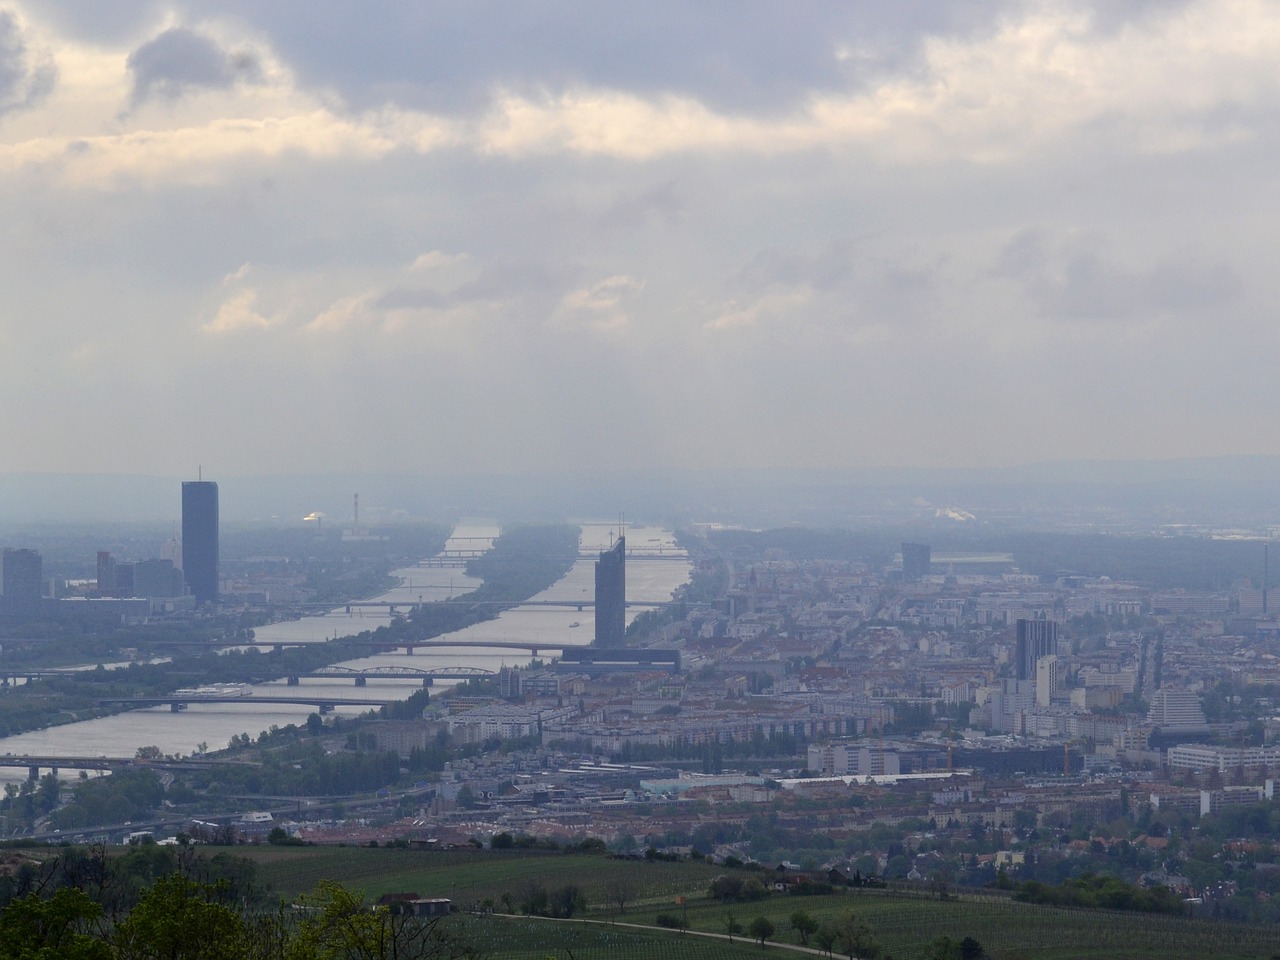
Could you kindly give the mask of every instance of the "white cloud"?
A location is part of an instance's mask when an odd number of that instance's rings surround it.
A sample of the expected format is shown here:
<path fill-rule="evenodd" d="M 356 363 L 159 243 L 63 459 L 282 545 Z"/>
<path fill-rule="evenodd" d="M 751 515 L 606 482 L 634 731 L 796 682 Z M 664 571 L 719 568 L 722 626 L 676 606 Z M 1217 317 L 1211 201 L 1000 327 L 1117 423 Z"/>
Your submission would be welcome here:
<path fill-rule="evenodd" d="M 93 121 L 68 101 L 51 104 L 54 119 L 64 110 L 80 119 L 77 130 L 6 141 L 0 151 L 0 170 L 55 170 L 68 184 L 109 186 L 128 181 L 214 183 L 232 162 L 253 156 L 282 162 L 295 152 L 318 160 L 345 157 L 375 164 L 399 149 L 426 154 L 462 146 L 484 155 L 517 159 L 560 154 L 615 157 L 639 163 L 682 154 L 748 153 L 768 157 L 822 149 L 850 149 L 884 161 L 934 163 L 946 157 L 1009 164 L 1071 136 L 1107 137 L 1131 150 L 1179 151 L 1254 135 L 1248 110 L 1276 99 L 1280 83 L 1272 65 L 1280 55 L 1280 8 L 1249 0 L 1204 0 L 1177 16 L 1140 22 L 1101 37 L 1091 31 L 1089 15 L 1070 4 L 1041 3 L 998 23 L 984 35 L 927 39 L 919 70 L 846 92 L 818 90 L 787 113 L 760 116 L 720 111 L 692 97 L 585 86 L 540 95 L 500 90 L 488 111 L 473 122 L 388 103 L 374 112 L 345 116 L 317 95 L 299 90 L 291 73 L 260 41 L 239 40 L 257 81 L 239 84 L 235 36 L 216 36 L 173 26 L 158 36 L 197 45 L 204 57 L 157 56 L 141 81 L 137 62 L 78 47 L 66 52 L 65 87 L 74 95 L 91 86 L 112 91 L 111 113 Z M 115 131 L 118 102 L 132 84 L 137 107 L 156 90 L 192 101 L 179 113 L 165 103 L 139 110 L 127 130 Z M 1225 123 L 1214 113 L 1225 106 L 1246 111 Z"/>
<path fill-rule="evenodd" d="M 432 250 L 418 256 L 406 269 L 411 272 L 427 272 L 450 271 L 458 267 L 466 265 L 469 261 L 469 257 L 465 254 L 452 254 L 437 250 Z"/>
<path fill-rule="evenodd" d="M 569 151 L 642 160 L 685 151 L 742 151 L 766 154 L 840 147 L 858 148 L 883 159 L 936 161 L 949 156 L 984 162 L 1008 162 L 1092 124 L 1125 120 L 1117 134 L 1133 146 L 1154 151 L 1179 150 L 1250 134 L 1247 120 L 1223 132 L 1206 116 L 1222 104 L 1253 106 L 1274 100 L 1280 82 L 1272 66 L 1280 54 L 1280 7 L 1248 0 L 1197 3 L 1183 15 L 1138 24 L 1101 39 L 1090 30 L 1090 16 L 1068 4 L 1039 4 L 977 39 L 942 37 L 927 40 L 920 72 L 890 77 L 866 92 L 815 93 L 801 109 L 778 118 L 718 113 L 688 96 L 643 97 L 621 91 L 583 89 L 537 98 L 507 92 L 496 99 L 493 111 L 478 128 L 477 148 L 504 156 Z"/>
<path fill-rule="evenodd" d="M 601 331 L 618 330 L 628 325 L 630 321 L 627 303 L 645 287 L 642 281 L 626 275 L 618 274 L 609 277 L 589 287 L 569 291 L 561 300 L 550 322 L 553 327 L 561 329 L 574 329 L 585 327 Z"/>
<path fill-rule="evenodd" d="M 256 308 L 258 297 L 257 290 L 245 289 L 238 292 L 220 306 L 214 319 L 201 328 L 204 333 L 211 335 L 225 335 L 254 330 L 263 330 L 278 323 L 279 319 L 266 316 L 258 312 Z"/>
<path fill-rule="evenodd" d="M 731 331 L 737 328 L 752 327 L 762 323 L 786 321 L 812 302 L 812 293 L 806 286 L 772 291 L 750 301 L 731 300 L 721 305 L 713 316 L 703 324 L 704 328 L 711 331 Z"/>
<path fill-rule="evenodd" d="M 367 326 L 374 318 L 371 308 L 376 296 L 372 292 L 341 298 L 330 305 L 304 326 L 304 330 L 309 333 L 334 335 L 342 333 L 353 328 Z"/>
<path fill-rule="evenodd" d="M 251 269 L 251 264 L 245 261 L 236 271 L 226 274 L 222 280 L 222 286 L 228 286 L 237 283 L 248 275 Z"/>

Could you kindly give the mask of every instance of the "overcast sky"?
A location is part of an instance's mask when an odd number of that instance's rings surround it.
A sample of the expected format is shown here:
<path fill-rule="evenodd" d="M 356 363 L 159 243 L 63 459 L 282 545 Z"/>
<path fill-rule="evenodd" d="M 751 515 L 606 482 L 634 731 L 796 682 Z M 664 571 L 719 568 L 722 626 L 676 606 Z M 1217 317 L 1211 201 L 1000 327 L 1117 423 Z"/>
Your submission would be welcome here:
<path fill-rule="evenodd" d="M 618 468 L 952 466 L 1280 452 L 1280 161 L 1280 3 L 1231 0 L 768 2 L 460 2 L 0 0 L 0 446 L 4 470 L 232 475 L 312 471 L 505 472 Z"/>

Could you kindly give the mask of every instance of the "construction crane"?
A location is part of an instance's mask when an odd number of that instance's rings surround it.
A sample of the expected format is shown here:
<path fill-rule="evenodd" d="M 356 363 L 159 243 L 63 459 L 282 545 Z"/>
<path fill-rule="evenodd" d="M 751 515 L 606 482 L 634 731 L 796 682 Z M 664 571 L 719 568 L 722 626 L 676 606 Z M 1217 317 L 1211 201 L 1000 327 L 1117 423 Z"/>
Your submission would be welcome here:
<path fill-rule="evenodd" d="M 1070 748 L 1086 741 L 1079 738 L 1074 738 L 1068 740 L 1063 743 L 1063 776 L 1068 778 L 1071 774 L 1070 763 Z"/>

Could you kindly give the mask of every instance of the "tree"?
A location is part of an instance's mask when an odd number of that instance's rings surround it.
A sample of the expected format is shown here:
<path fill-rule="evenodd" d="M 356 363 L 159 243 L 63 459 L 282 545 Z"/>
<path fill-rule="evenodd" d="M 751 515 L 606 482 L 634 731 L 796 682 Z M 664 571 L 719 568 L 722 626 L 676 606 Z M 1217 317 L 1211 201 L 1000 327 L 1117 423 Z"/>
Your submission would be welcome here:
<path fill-rule="evenodd" d="M 748 930 L 749 934 L 758 941 L 759 945 L 763 947 L 766 940 L 770 939 L 775 933 L 775 925 L 767 918 L 763 916 L 758 916 L 751 921 Z"/>
<path fill-rule="evenodd" d="M 948 898 L 953 871 L 951 864 L 943 861 L 933 868 L 929 875 L 929 881 L 930 889 L 938 895 L 939 899 L 944 900 Z"/>
<path fill-rule="evenodd" d="M 621 875 L 612 877 L 606 881 L 604 888 L 604 896 L 609 903 L 617 906 L 619 915 L 625 913 L 625 904 L 635 897 L 635 883 L 629 878 Z"/>
<path fill-rule="evenodd" d="M 797 910 L 790 915 L 789 922 L 790 929 L 796 932 L 799 937 L 802 946 L 807 946 L 809 937 L 818 930 L 819 924 L 809 913 L 803 910 Z"/>
<path fill-rule="evenodd" d="M 580 887 L 570 884 L 557 888 L 551 892 L 549 900 L 550 916 L 560 918 L 570 918 L 577 912 L 586 909 L 586 898 Z"/>
<path fill-rule="evenodd" d="M 829 956 L 832 955 L 837 939 L 837 932 L 835 927 L 830 924 L 822 924 L 812 934 L 814 942 L 818 949 L 824 952 Z"/>
<path fill-rule="evenodd" d="M 928 943 L 922 960 L 986 960 L 987 955 L 979 942 L 972 937 L 965 937 L 962 941 L 957 941 L 950 937 L 942 936 Z"/>
<path fill-rule="evenodd" d="M 723 902 L 735 902 L 741 898 L 743 883 L 742 878 L 725 875 L 721 875 L 712 880 L 708 891 L 712 897 Z"/>
<path fill-rule="evenodd" d="M 35 800 L 38 810 L 42 813 L 47 813 L 51 811 L 57 806 L 60 792 L 60 783 L 58 777 L 51 772 L 40 778 L 39 784 L 35 792 Z"/>
<path fill-rule="evenodd" d="M 0 913 L 0 957 L 4 960 L 112 960 L 110 947 L 88 931 L 102 916 L 102 908 L 83 891 L 72 887 L 62 887 L 51 898 L 42 898 L 36 893 L 11 902 Z"/>
<path fill-rule="evenodd" d="M 115 943 L 120 960 L 238 960 L 251 955 L 251 941 L 243 918 L 226 904 L 218 902 L 223 888 L 195 882 L 179 874 L 158 879 L 116 930 Z"/>
<path fill-rule="evenodd" d="M 1020 838 L 1025 839 L 1037 826 L 1038 818 L 1035 810 L 1019 808 L 1013 812 L 1013 825 L 1015 832 Z"/>
<path fill-rule="evenodd" d="M 512 849 L 515 845 L 515 839 L 511 833 L 504 831 L 492 836 L 490 842 L 491 849 Z"/>
<path fill-rule="evenodd" d="M 520 910 L 527 915 L 547 915 L 549 906 L 550 898 L 546 887 L 535 880 L 529 880 L 524 886 L 520 894 Z"/>
<path fill-rule="evenodd" d="M 331 881 L 323 881 L 303 900 L 308 912 L 291 938 L 287 938 L 284 956 L 289 960 L 423 960 L 429 958 L 447 960 L 469 956 L 472 952 L 465 943 L 445 931 L 436 918 L 424 919 L 382 907 L 371 907 L 360 897 Z"/>
<path fill-rule="evenodd" d="M 722 922 L 724 926 L 726 934 L 731 942 L 734 935 L 742 932 L 741 924 L 737 921 L 734 913 L 730 910 L 726 910 L 722 915 Z"/>
<path fill-rule="evenodd" d="M 836 940 L 851 960 L 873 960 L 880 953 L 880 947 L 868 926 L 853 915 L 849 914 L 837 921 L 835 926 Z"/>

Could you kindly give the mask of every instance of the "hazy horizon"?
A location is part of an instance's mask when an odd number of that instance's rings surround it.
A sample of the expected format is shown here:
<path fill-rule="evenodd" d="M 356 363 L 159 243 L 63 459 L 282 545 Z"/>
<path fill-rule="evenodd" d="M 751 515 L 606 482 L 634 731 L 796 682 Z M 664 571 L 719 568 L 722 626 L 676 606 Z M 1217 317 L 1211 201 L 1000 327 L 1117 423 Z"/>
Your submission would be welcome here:
<path fill-rule="evenodd" d="M 1280 473 L 1280 457 L 1224 457 L 1167 461 L 1063 462 L 988 469 L 741 470 L 580 472 L 569 474 L 410 474 L 346 473 L 203 477 L 219 482 L 222 519 L 229 523 L 258 522 L 299 523 L 309 513 L 322 512 L 328 525 L 351 526 L 354 494 L 359 493 L 363 523 L 426 519 L 447 522 L 472 515 L 509 520 L 570 519 L 696 521 L 853 527 L 883 524 L 927 525 L 966 522 L 1004 527 L 1132 530 L 1184 524 L 1263 529 L 1280 525 L 1280 508 L 1274 494 L 1274 477 Z M 0 523 L 176 523 L 180 513 L 180 482 L 189 478 L 150 475 L 34 474 L 0 473 Z"/>

